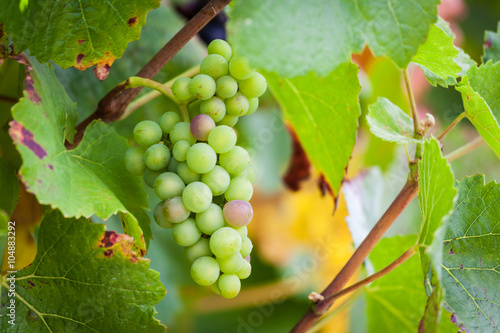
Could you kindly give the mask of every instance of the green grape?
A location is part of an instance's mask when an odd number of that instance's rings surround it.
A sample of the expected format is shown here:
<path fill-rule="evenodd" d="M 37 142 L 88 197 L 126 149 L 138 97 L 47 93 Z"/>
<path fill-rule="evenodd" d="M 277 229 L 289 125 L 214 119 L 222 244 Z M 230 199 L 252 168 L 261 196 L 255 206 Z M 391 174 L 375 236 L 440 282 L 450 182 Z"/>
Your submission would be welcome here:
<path fill-rule="evenodd" d="M 165 201 L 163 208 L 163 215 L 167 221 L 174 223 L 179 223 L 186 220 L 189 216 L 191 212 L 185 207 L 182 201 L 182 197 L 176 196 Z"/>
<path fill-rule="evenodd" d="M 230 174 L 237 174 L 243 171 L 247 168 L 250 163 L 250 158 L 248 152 L 243 148 L 239 146 L 236 146 L 226 153 L 220 154 L 219 159 L 219 164 Z"/>
<path fill-rule="evenodd" d="M 228 63 L 226 59 L 222 56 L 217 54 L 211 54 L 203 59 L 200 65 L 200 73 L 205 74 L 211 76 L 215 80 L 223 76 L 228 74 Z"/>
<path fill-rule="evenodd" d="M 131 147 L 126 151 L 125 156 L 125 167 L 128 172 L 133 175 L 139 176 L 144 174 L 146 166 L 144 160 L 145 149 L 141 147 Z"/>
<path fill-rule="evenodd" d="M 180 122 L 180 118 L 178 114 L 174 112 L 170 111 L 171 112 L 165 112 L 157 121 L 165 137 L 169 134 L 174 125 Z"/>
<path fill-rule="evenodd" d="M 166 171 L 165 169 L 159 170 L 152 170 L 146 167 L 144 173 L 144 180 L 147 186 L 151 187 L 149 188 L 154 188 L 154 183 L 156 179 L 158 176 Z"/>
<path fill-rule="evenodd" d="M 232 54 L 232 49 L 230 45 L 225 41 L 220 39 L 214 39 L 208 46 L 208 54 L 217 54 L 222 56 L 227 60 L 225 61 L 230 61 Z"/>
<path fill-rule="evenodd" d="M 253 188 L 252 183 L 245 177 L 239 176 L 231 179 L 230 184 L 228 188 L 224 194 L 226 200 L 231 201 L 241 200 L 245 201 L 249 201 L 253 194 Z M 239 207 L 242 208 L 244 207 Z"/>
<path fill-rule="evenodd" d="M 154 187 L 155 193 L 161 200 L 166 200 L 172 197 L 181 195 L 185 186 L 184 182 L 182 180 L 177 174 L 170 172 L 166 172 L 159 175 L 156 179 L 154 183 Z"/>
<path fill-rule="evenodd" d="M 249 98 L 249 108 L 246 114 L 245 115 L 247 116 L 252 114 L 258 109 L 259 103 L 259 99 L 257 98 Z"/>
<path fill-rule="evenodd" d="M 203 100 L 207 100 L 211 98 L 215 94 L 216 84 L 213 78 L 208 75 L 204 74 L 199 74 L 194 77 L 191 82 L 190 90 L 197 99 Z"/>
<path fill-rule="evenodd" d="M 217 284 L 218 284 L 217 281 L 211 285 L 210 286 L 211 290 L 215 293 L 219 295 L 220 295 L 220 291 Z"/>
<path fill-rule="evenodd" d="M 170 159 L 170 150 L 164 144 L 158 143 L 160 144 L 155 144 L 149 147 L 146 151 L 144 157 L 145 164 L 149 169 L 154 170 L 160 170 L 165 168 L 168 166 Z"/>
<path fill-rule="evenodd" d="M 220 97 L 224 99 L 229 98 L 235 95 L 238 90 L 238 84 L 236 80 L 232 77 L 230 76 L 221 76 L 216 82 L 216 94 Z"/>
<path fill-rule="evenodd" d="M 239 82 L 239 88 L 240 92 L 250 99 L 251 98 L 255 98 L 259 97 L 264 94 L 267 88 L 267 82 L 263 75 L 257 72 L 255 72 L 249 79 L 243 80 Z"/>
<path fill-rule="evenodd" d="M 171 157 L 169 164 L 167 168 L 167 171 L 176 173 L 177 171 L 178 162 L 175 158 Z"/>
<path fill-rule="evenodd" d="M 205 143 L 197 143 L 188 149 L 186 160 L 187 164 L 189 168 L 198 173 L 203 174 L 211 171 L 214 167 L 217 161 L 217 156 L 215 152 L 211 146 Z"/>
<path fill-rule="evenodd" d="M 217 122 L 223 119 L 223 118 L 226 114 L 226 106 L 223 100 L 215 96 L 207 100 L 200 103 L 200 112 L 209 116 L 215 121 L 213 122 Z"/>
<path fill-rule="evenodd" d="M 190 128 L 191 132 L 196 139 L 202 141 L 207 141 L 209 133 L 215 128 L 215 123 L 213 119 L 209 116 L 205 114 L 201 114 L 194 117 L 191 121 Z"/>
<path fill-rule="evenodd" d="M 200 213 L 196 213 L 196 221 L 197 225 L 201 232 L 207 235 L 211 235 L 217 230 L 225 226 L 222 210 L 217 204 L 211 203 L 208 208 L 208 209 Z"/>
<path fill-rule="evenodd" d="M 209 247 L 209 240 L 206 238 L 201 237 L 196 243 L 192 245 L 185 248 L 184 252 L 185 256 L 190 263 L 192 263 L 197 259 L 201 257 L 208 256 L 208 257 L 212 256 L 212 253 Z"/>
<path fill-rule="evenodd" d="M 216 123 L 218 125 L 225 125 L 230 127 L 234 127 L 238 121 L 239 119 L 239 117 L 237 116 L 233 116 L 226 113 L 226 114 L 223 119 Z"/>
<path fill-rule="evenodd" d="M 184 182 L 185 184 L 189 184 L 193 182 L 199 181 L 201 179 L 201 175 L 197 173 L 190 169 L 186 162 L 180 162 L 177 167 L 177 171 L 176 171 L 179 176 Z"/>
<path fill-rule="evenodd" d="M 176 160 L 182 162 L 186 160 L 187 151 L 188 151 L 191 146 L 188 142 L 184 140 L 180 140 L 175 143 L 173 147 L 172 152 L 173 155 Z"/>
<path fill-rule="evenodd" d="M 201 100 L 195 100 L 188 105 L 188 111 L 190 119 L 192 119 L 196 116 L 200 114 L 201 114 L 200 108 Z"/>
<path fill-rule="evenodd" d="M 201 236 L 201 232 L 197 227 L 194 219 L 188 217 L 185 221 L 175 224 L 172 229 L 172 235 L 174 240 L 178 245 L 185 246 L 190 246 L 194 244 L 199 240 Z"/>
<path fill-rule="evenodd" d="M 204 256 L 199 258 L 195 260 L 191 267 L 190 273 L 193 280 L 196 283 L 203 286 L 209 286 L 217 281 L 219 277 L 220 270 L 217 261 L 213 258 L 208 256 Z"/>
<path fill-rule="evenodd" d="M 187 185 L 184 190 L 182 195 L 182 199 L 184 204 L 186 208 L 195 213 L 200 213 L 208 209 L 212 200 L 212 194 L 210 188 L 206 185 L 200 182 L 194 182 Z"/>
<path fill-rule="evenodd" d="M 185 140 L 186 141 L 191 145 L 195 144 L 197 140 L 193 136 L 190 130 L 190 124 L 187 122 L 180 122 L 176 124 L 175 124 L 172 129 L 170 133 L 170 141 L 174 144 L 181 140 Z"/>
<path fill-rule="evenodd" d="M 216 257 L 225 258 L 231 257 L 240 251 L 242 246 L 242 239 L 239 234 L 235 229 L 228 227 L 222 227 L 213 233 L 210 239 L 210 250 L 214 253 Z"/>
<path fill-rule="evenodd" d="M 152 145 L 156 144 L 161 140 L 162 136 L 162 131 L 160 127 L 156 122 L 149 120 L 139 122 L 134 128 L 133 133 L 134 140 L 142 147 L 147 148 Z"/>
<path fill-rule="evenodd" d="M 248 112 L 249 108 L 249 102 L 248 98 L 239 92 L 232 97 L 225 100 L 225 102 L 226 110 L 227 114 L 234 116 L 240 116 L 244 115 Z"/>
<path fill-rule="evenodd" d="M 251 77 L 255 72 L 255 68 L 252 68 L 247 58 L 240 56 L 236 56 L 232 57 L 229 63 L 229 71 L 230 73 L 235 79 L 240 80 L 245 80 Z"/>
<path fill-rule="evenodd" d="M 253 245 L 251 241 L 248 237 L 246 237 L 242 239 L 242 246 L 240 252 L 240 253 L 242 256 L 243 257 L 247 257 L 251 252 L 253 248 Z"/>
<path fill-rule="evenodd" d="M 247 175 L 246 175 L 248 179 L 252 184 L 255 183 L 256 177 L 257 177 L 257 173 L 256 169 L 253 164 L 250 164 L 247 169 Z"/>
<path fill-rule="evenodd" d="M 231 226 L 235 228 L 246 226 L 251 220 L 253 216 L 253 212 L 252 207 L 248 202 L 241 200 L 231 200 L 226 203 L 223 208 L 223 213 L 225 221 Z"/>
<path fill-rule="evenodd" d="M 237 228 L 234 228 L 239 234 L 240 235 L 242 239 L 248 236 L 248 230 L 246 224 L 245 226 Z"/>
<path fill-rule="evenodd" d="M 162 201 L 155 206 L 153 213 L 154 219 L 155 221 L 158 225 L 159 226 L 163 228 L 169 229 L 173 227 L 173 223 L 169 221 L 164 217 L 163 212 L 163 208 L 164 202 Z"/>
<path fill-rule="evenodd" d="M 239 279 L 245 279 L 249 277 L 251 273 L 251 265 L 248 261 L 243 259 L 242 267 L 241 268 L 236 274 L 237 275 Z"/>
<path fill-rule="evenodd" d="M 218 282 L 218 287 L 222 296 L 225 298 L 229 299 L 233 298 L 239 294 L 241 288 L 241 284 L 240 280 L 237 275 L 233 274 L 223 274 L 219 277 Z"/>
<path fill-rule="evenodd" d="M 173 82 L 172 88 L 172 92 L 177 99 L 183 101 L 183 100 L 187 100 L 193 97 L 193 93 L 190 88 L 191 82 L 192 84 L 192 79 L 187 77 L 181 77 L 177 79 Z"/>
<path fill-rule="evenodd" d="M 219 265 L 220 269 L 223 273 L 232 274 L 236 274 L 241 268 L 244 260 L 240 253 L 239 253 L 227 258 L 216 258 L 217 261 Z"/>
<path fill-rule="evenodd" d="M 234 129 L 228 126 L 224 125 L 219 125 L 211 131 L 208 137 L 208 144 L 213 148 L 216 153 L 220 154 L 225 153 L 231 150 L 235 146 L 237 138 Z"/>
<path fill-rule="evenodd" d="M 229 185 L 230 181 L 230 177 L 226 170 L 219 165 L 215 165 L 213 169 L 209 172 L 202 175 L 201 180 L 204 183 L 211 189 L 213 196 L 217 196 L 223 194 L 227 189 Z"/>

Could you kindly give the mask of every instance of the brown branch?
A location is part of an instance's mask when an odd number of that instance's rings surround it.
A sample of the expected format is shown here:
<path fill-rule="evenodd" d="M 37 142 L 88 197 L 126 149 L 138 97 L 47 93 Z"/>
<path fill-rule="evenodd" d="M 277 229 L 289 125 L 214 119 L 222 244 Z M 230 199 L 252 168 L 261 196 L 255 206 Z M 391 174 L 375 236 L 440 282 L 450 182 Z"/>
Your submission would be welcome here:
<path fill-rule="evenodd" d="M 329 299 L 330 296 L 338 292 L 347 284 L 348 280 L 352 277 L 374 247 L 379 241 L 387 230 L 416 195 L 418 191 L 418 186 L 417 179 L 409 179 L 393 202 L 367 236 L 343 268 L 329 285 L 321 294 L 326 298 L 311 307 L 291 331 L 293 333 L 301 333 L 305 332 L 325 313 L 326 313 L 333 303 L 333 300 Z"/>
<path fill-rule="evenodd" d="M 204 7 L 169 41 L 165 45 L 135 76 L 151 79 L 161 70 L 186 43 L 190 40 L 228 4 L 232 0 L 212 0 Z M 101 119 L 105 122 L 111 122 L 119 119 L 124 112 L 128 104 L 135 98 L 142 88 L 129 89 L 125 90 L 125 86 L 119 85 L 105 95 L 98 104 L 97 109 L 77 126 L 73 146 L 80 142 L 86 127 L 94 120 Z"/>
<path fill-rule="evenodd" d="M 18 99 L 0 95 L 0 101 L 2 101 L 12 103 L 17 103 L 18 101 Z"/>

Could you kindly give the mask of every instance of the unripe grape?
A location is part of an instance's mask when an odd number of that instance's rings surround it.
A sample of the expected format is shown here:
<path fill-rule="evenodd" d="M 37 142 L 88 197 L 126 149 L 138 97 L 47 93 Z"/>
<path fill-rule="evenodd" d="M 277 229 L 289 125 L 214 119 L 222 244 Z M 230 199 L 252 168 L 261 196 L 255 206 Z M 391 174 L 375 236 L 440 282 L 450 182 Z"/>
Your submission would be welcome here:
<path fill-rule="evenodd" d="M 234 228 L 237 232 L 238 232 L 242 239 L 243 239 L 248 236 L 248 230 L 246 226 L 242 226 L 244 227 Z"/>
<path fill-rule="evenodd" d="M 223 212 L 224 218 L 227 223 L 233 227 L 237 228 L 245 226 L 250 222 L 253 216 L 253 211 L 252 207 L 248 202 L 241 200 L 231 200 L 224 205 Z"/>
<path fill-rule="evenodd" d="M 172 197 L 181 195 L 185 186 L 184 182 L 182 180 L 177 174 L 170 172 L 166 172 L 159 175 L 156 179 L 154 183 L 154 187 L 155 193 L 161 200 L 166 200 Z"/>
<path fill-rule="evenodd" d="M 126 151 L 125 156 L 125 167 L 128 172 L 133 175 L 139 176 L 144 174 L 146 166 L 144 160 L 145 149 L 141 147 L 131 147 Z"/>
<path fill-rule="evenodd" d="M 219 98 L 215 96 L 207 100 L 200 103 L 200 112 L 209 116 L 215 121 L 213 122 L 217 122 L 223 119 L 223 118 L 226 114 L 226 106 L 224 102 Z"/>
<path fill-rule="evenodd" d="M 201 232 L 207 235 L 211 235 L 217 230 L 224 227 L 225 223 L 222 210 L 218 205 L 211 203 L 208 208 L 208 209 L 200 213 L 196 213 L 196 221 L 197 225 Z"/>
<path fill-rule="evenodd" d="M 181 140 L 185 140 L 186 141 L 191 145 L 192 145 L 197 142 L 196 141 L 190 130 L 190 124 L 187 122 L 180 122 L 176 124 L 175 124 L 172 129 L 170 133 L 170 141 L 174 144 Z"/>
<path fill-rule="evenodd" d="M 201 114 L 200 107 L 201 102 L 204 102 L 200 100 L 195 100 L 188 105 L 188 111 L 190 119 L 192 119 L 198 115 Z"/>
<path fill-rule="evenodd" d="M 235 146 L 237 138 L 234 129 L 228 126 L 223 125 L 219 125 L 213 129 L 210 133 L 208 137 L 208 144 L 213 148 L 215 152 L 220 154 L 225 153 L 231 150 Z"/>
<path fill-rule="evenodd" d="M 209 247 L 209 240 L 205 238 L 201 237 L 196 243 L 192 245 L 185 248 L 184 253 L 187 259 L 190 263 L 192 263 L 197 259 L 201 257 L 208 256 L 208 257 L 212 256 L 212 253 Z"/>
<path fill-rule="evenodd" d="M 256 178 L 257 176 L 257 172 L 253 164 L 250 164 L 247 169 L 247 177 L 248 179 L 252 184 L 255 183 Z"/>
<path fill-rule="evenodd" d="M 173 82 L 172 88 L 172 92 L 177 99 L 183 101 L 183 100 L 187 100 L 193 97 L 193 93 L 190 88 L 192 80 L 191 78 L 185 77 L 181 77 L 177 79 Z"/>
<path fill-rule="evenodd" d="M 167 168 L 167 171 L 175 173 L 177 172 L 178 161 L 173 157 L 171 157 L 169 164 Z"/>
<path fill-rule="evenodd" d="M 255 72 L 255 68 L 251 67 L 249 62 L 247 58 L 240 56 L 235 56 L 233 57 L 232 57 L 229 63 L 229 71 L 230 73 L 235 79 L 240 80 L 245 80 L 251 77 Z"/>
<path fill-rule="evenodd" d="M 267 82 L 263 75 L 257 72 L 255 72 L 249 79 L 243 80 L 239 82 L 239 88 L 240 92 L 250 99 L 251 98 L 255 98 L 259 97 L 264 94 L 267 88 Z"/>
<path fill-rule="evenodd" d="M 146 167 L 144 173 L 144 180 L 147 186 L 151 188 L 154 188 L 154 183 L 157 177 L 161 174 L 167 171 L 167 170 L 164 169 L 160 170 L 152 170 Z"/>
<path fill-rule="evenodd" d="M 219 164 L 228 171 L 229 174 L 237 174 L 248 168 L 250 162 L 250 158 L 248 152 L 243 148 L 239 146 L 236 146 L 229 151 L 229 152 L 221 154 L 219 157 Z"/>
<path fill-rule="evenodd" d="M 201 232 L 197 227 L 195 222 L 193 218 L 189 218 L 184 221 L 176 224 L 172 227 L 172 234 L 174 241 L 178 244 L 182 246 L 190 246 L 194 244 L 199 240 L 201 236 Z"/>
<path fill-rule="evenodd" d="M 162 136 L 162 131 L 160 127 L 156 122 L 150 120 L 146 120 L 140 122 L 134 127 L 133 134 L 135 140 L 141 147 L 147 148 L 152 145 L 156 144 L 161 140 Z"/>
<path fill-rule="evenodd" d="M 239 119 L 239 117 L 237 116 L 233 116 L 226 113 L 226 114 L 223 119 L 216 123 L 218 125 L 225 125 L 230 127 L 234 127 L 238 121 Z"/>
<path fill-rule="evenodd" d="M 191 212 L 185 207 L 180 196 L 175 196 L 165 201 L 163 208 L 163 215 L 167 221 L 174 223 L 179 223 L 186 220 L 189 216 Z"/>
<path fill-rule="evenodd" d="M 218 283 L 218 287 L 222 296 L 225 298 L 229 299 L 233 298 L 238 295 L 239 292 L 241 288 L 241 284 L 240 280 L 237 275 L 233 274 L 222 274 L 219 278 Z"/>
<path fill-rule="evenodd" d="M 164 217 L 163 212 L 163 208 L 164 202 L 162 201 L 157 204 L 154 209 L 153 213 L 155 222 L 156 222 L 158 226 L 163 227 L 161 228 L 169 229 L 173 227 L 173 223 L 169 221 Z"/>
<path fill-rule="evenodd" d="M 196 283 L 203 286 L 208 286 L 216 282 L 219 276 L 220 269 L 218 264 L 216 260 L 211 257 L 205 256 L 199 258 L 195 260 L 191 267 L 190 273 L 193 280 Z"/>
<path fill-rule="evenodd" d="M 228 227 L 224 227 L 219 229 L 213 233 L 210 239 L 210 248 L 213 253 L 218 257 L 223 258 L 227 258 L 232 256 L 241 251 L 242 244 L 242 240 L 240 236 L 237 231 L 232 228 Z"/>
<path fill-rule="evenodd" d="M 238 90 L 238 84 L 236 80 L 232 77 L 230 76 L 221 76 L 216 82 L 216 92 L 218 96 L 225 99 L 225 98 L 229 98 L 235 95 Z"/>
<path fill-rule="evenodd" d="M 213 169 L 217 161 L 217 156 L 215 152 L 211 146 L 205 143 L 197 143 L 188 149 L 186 160 L 188 166 L 194 171 L 201 174 L 207 173 Z"/>
<path fill-rule="evenodd" d="M 242 246 L 240 252 L 243 257 L 247 257 L 251 252 L 253 248 L 253 245 L 251 241 L 248 237 L 246 237 L 242 239 Z"/>
<path fill-rule="evenodd" d="M 200 182 L 194 182 L 187 185 L 184 190 L 182 196 L 182 200 L 186 208 L 195 213 L 200 213 L 208 209 L 212 200 L 212 194 L 210 188 L 206 185 Z"/>
<path fill-rule="evenodd" d="M 200 65 L 200 73 L 205 74 L 211 76 L 215 80 L 223 76 L 228 74 L 228 63 L 226 59 L 222 56 L 217 54 L 211 54 L 203 59 Z"/>
<path fill-rule="evenodd" d="M 191 146 L 188 142 L 184 140 L 180 140 L 175 143 L 172 150 L 172 153 L 174 157 L 177 161 L 182 162 L 186 160 L 187 152 Z"/>
<path fill-rule="evenodd" d="M 203 100 L 207 100 L 211 98 L 215 93 L 216 88 L 216 84 L 213 78 L 205 74 L 197 74 L 192 80 L 190 86 L 190 90 L 197 99 Z"/>
<path fill-rule="evenodd" d="M 170 150 L 164 144 L 158 143 L 160 144 L 155 144 L 149 147 L 146 151 L 144 157 L 145 164 L 149 169 L 154 170 L 160 170 L 165 168 L 168 166 L 170 159 Z"/>
<path fill-rule="evenodd" d="M 249 98 L 249 108 L 246 114 L 245 115 L 247 116 L 252 114 L 258 109 L 259 103 L 259 99 L 257 98 Z"/>
<path fill-rule="evenodd" d="M 252 183 L 245 177 L 239 176 L 231 179 L 230 184 L 224 195 L 227 201 L 238 200 L 249 201 L 253 194 L 253 188 Z"/>
<path fill-rule="evenodd" d="M 220 269 L 223 273 L 232 274 L 236 274 L 242 267 L 244 259 L 243 258 L 240 253 L 239 253 L 227 258 L 221 258 L 217 257 L 216 259 L 219 265 Z"/>
<path fill-rule="evenodd" d="M 212 54 L 217 54 L 222 56 L 227 60 L 225 61 L 230 61 L 232 54 L 232 49 L 230 45 L 225 41 L 220 39 L 215 39 L 208 45 L 208 49 L 207 50 L 209 55 Z"/>
<path fill-rule="evenodd" d="M 228 114 L 234 116 L 240 116 L 244 115 L 248 112 L 249 108 L 249 102 L 247 97 L 242 94 L 238 92 L 232 97 L 225 100 L 226 112 Z"/>
<path fill-rule="evenodd" d="M 236 274 L 237 275 L 239 279 L 245 279 L 249 277 L 251 273 L 251 265 L 247 260 L 243 259 L 242 267 L 241 268 Z"/>
<path fill-rule="evenodd" d="M 171 112 L 165 112 L 157 121 L 165 137 L 169 134 L 172 129 L 174 125 L 180 122 L 180 118 L 178 114 L 170 111 Z"/>
<path fill-rule="evenodd" d="M 189 184 L 193 182 L 199 181 L 201 178 L 201 174 L 197 173 L 190 169 L 186 162 L 179 162 L 177 166 L 177 171 L 176 171 L 179 176 L 184 182 L 185 184 Z"/>
<path fill-rule="evenodd" d="M 230 181 L 230 177 L 226 170 L 220 166 L 215 165 L 213 169 L 209 172 L 202 175 L 201 180 L 204 183 L 211 189 L 213 196 L 217 196 L 223 194 L 227 189 L 229 185 Z"/>
<path fill-rule="evenodd" d="M 191 120 L 190 129 L 192 134 L 197 140 L 202 141 L 207 141 L 209 134 L 215 127 L 215 123 L 213 119 L 209 116 L 205 114 L 201 114 L 196 116 Z"/>

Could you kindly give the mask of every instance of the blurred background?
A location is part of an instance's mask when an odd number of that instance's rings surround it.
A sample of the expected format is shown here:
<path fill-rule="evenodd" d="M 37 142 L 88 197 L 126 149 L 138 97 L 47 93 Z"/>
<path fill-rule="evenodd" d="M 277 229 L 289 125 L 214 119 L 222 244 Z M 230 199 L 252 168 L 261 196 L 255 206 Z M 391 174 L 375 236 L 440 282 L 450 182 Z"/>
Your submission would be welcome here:
<path fill-rule="evenodd" d="M 253 269 L 251 277 L 242 281 L 242 292 L 235 299 L 227 300 L 192 282 L 182 248 L 174 243 L 170 230 L 162 229 L 152 222 L 154 238 L 147 257 L 151 259 L 151 268 L 159 272 L 161 280 L 168 290 L 166 297 L 156 306 L 158 319 L 172 332 L 288 332 L 309 307 L 308 294 L 312 291 L 321 292 L 342 267 L 362 239 L 363 231 L 350 233 L 348 228 L 349 218 L 358 209 L 369 209 L 367 224 L 374 223 L 392 201 L 406 180 L 407 170 L 405 152 L 394 145 L 375 138 L 367 131 L 364 117 L 370 104 L 379 96 L 387 97 L 404 110 L 408 110 L 408 103 L 403 89 L 401 73 L 391 61 L 385 58 L 374 58 L 368 49 L 352 58 L 360 67 L 362 117 L 357 142 L 341 195 L 334 201 L 321 177 L 310 165 L 291 129 L 283 120 L 278 105 L 268 91 L 261 99 L 260 108 L 253 116 L 241 118 L 236 127 L 239 134 L 239 144 L 247 148 L 258 171 L 252 203 L 255 213 L 249 232 L 254 244 L 251 260 Z M 80 121 L 90 114 L 101 97 L 114 86 L 142 67 L 171 36 L 208 1 L 202 0 L 173 0 L 150 12 L 140 40 L 131 42 L 123 57 L 115 62 L 108 78 L 99 85 L 91 69 L 84 72 L 73 69 L 64 70 L 56 68 L 57 75 L 77 104 Z M 481 61 L 485 30 L 496 31 L 500 14 L 500 2 L 485 0 L 443 0 L 438 12 L 449 23 L 456 36 L 456 45 L 462 47 L 477 63 Z M 430 131 L 437 135 L 463 110 L 460 94 L 453 88 L 431 87 L 418 67 L 411 67 L 410 74 L 421 119 L 429 112 L 436 117 L 436 126 Z M 164 82 L 201 61 L 206 54 L 206 46 L 212 39 L 225 38 L 226 13 L 221 13 L 162 70 L 155 80 Z M 354 293 L 336 302 L 329 315 L 313 329 L 322 332 L 367 332 L 363 311 L 366 306 L 362 293 Z M 35 257 L 36 247 L 33 237 L 43 209 L 29 193 L 22 191 L 21 200 L 13 217 L 19 224 L 19 246 L 26 247 L 17 263 L 20 268 L 28 265 Z M 454 160 L 452 166 L 457 180 L 473 173 L 485 173 L 487 181 L 500 180 L 500 169 L 496 155 L 484 144 L 465 158 Z M 133 125 L 144 119 L 157 119 L 163 112 L 178 109 L 167 98 L 159 97 L 136 110 L 129 118 L 113 124 L 120 134 L 131 140 Z M 387 236 L 416 234 L 420 224 L 418 204 L 414 201 L 389 231 Z M 444 141 L 446 153 L 475 138 L 478 132 L 464 119 L 458 129 L 451 132 Z M 354 199 L 347 204 L 345 198 L 355 195 L 367 180 L 379 185 L 367 192 L 357 207 Z M 15 80 L 24 80 L 16 62 L 12 62 L 5 77 Z M 122 232 L 120 221 L 116 217 L 104 222 L 93 218 L 94 222 L 108 224 L 108 228 Z M 157 204 L 153 191 L 148 188 L 151 208 Z M 355 278 L 359 279 L 371 271 L 368 264 Z M 5 148 L 2 154 L 17 155 L 16 150 Z M 12 107 L 7 101 L 0 101 L 0 108 Z"/>

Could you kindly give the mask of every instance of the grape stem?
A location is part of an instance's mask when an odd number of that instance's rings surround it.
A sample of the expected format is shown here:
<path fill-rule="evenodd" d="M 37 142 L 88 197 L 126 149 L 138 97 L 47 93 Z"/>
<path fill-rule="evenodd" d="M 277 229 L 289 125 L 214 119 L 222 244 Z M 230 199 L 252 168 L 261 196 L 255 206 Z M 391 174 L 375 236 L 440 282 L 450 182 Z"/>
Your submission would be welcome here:
<path fill-rule="evenodd" d="M 483 144 L 485 143 L 484 139 L 480 136 L 475 139 L 467 144 L 462 146 L 459 148 L 446 155 L 445 158 L 450 162 L 469 153 L 479 147 Z"/>
<path fill-rule="evenodd" d="M 129 78 L 123 83 L 126 89 L 131 89 L 135 88 L 144 87 L 150 88 L 162 94 L 174 102 L 178 104 L 179 102 L 172 92 L 171 87 L 168 87 L 160 83 L 153 80 L 134 76 Z"/>
<path fill-rule="evenodd" d="M 444 131 L 438 138 L 439 141 L 443 141 L 442 140 L 448 132 L 450 132 L 462 119 L 466 116 L 465 111 L 455 118 L 455 119 Z"/>
<path fill-rule="evenodd" d="M 197 14 L 182 27 L 176 35 L 166 43 L 163 47 L 135 76 L 151 79 L 178 53 L 178 51 L 221 11 L 229 4 L 231 0 L 211 0 L 208 4 L 203 7 Z M 120 119 L 125 111 L 127 106 L 137 95 L 141 91 L 141 87 L 134 89 L 129 89 L 125 90 L 123 85 L 118 85 L 101 99 L 95 111 L 77 126 L 73 144 L 65 144 L 69 149 L 79 143 L 87 126 L 93 121 L 97 119 L 101 119 L 107 123 L 115 121 Z"/>

